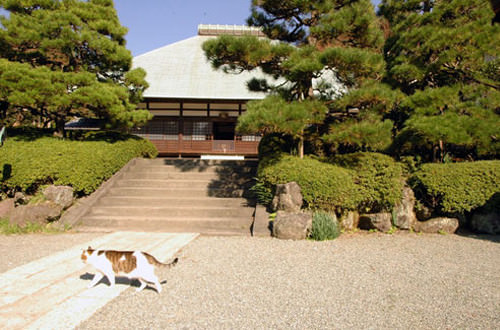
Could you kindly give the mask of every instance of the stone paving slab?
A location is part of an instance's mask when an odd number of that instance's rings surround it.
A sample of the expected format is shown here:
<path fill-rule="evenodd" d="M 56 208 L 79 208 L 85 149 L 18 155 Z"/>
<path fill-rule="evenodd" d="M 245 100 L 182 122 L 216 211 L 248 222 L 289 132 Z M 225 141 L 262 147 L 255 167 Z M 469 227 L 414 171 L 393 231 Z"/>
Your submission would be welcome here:
<path fill-rule="evenodd" d="M 116 285 L 112 288 L 102 282 L 93 288 L 87 289 L 91 274 L 95 274 L 93 267 L 85 264 L 80 260 L 81 251 L 89 245 L 97 249 L 132 250 L 140 250 L 150 253 L 162 261 L 167 261 L 186 245 L 199 235 L 195 233 L 153 233 L 131 232 L 116 232 L 95 239 L 86 243 L 37 260 L 0 274 L 0 328 L 7 329 L 64 329 L 73 328 L 89 317 L 96 311 L 130 287 L 128 283 L 123 285 L 118 279 Z"/>

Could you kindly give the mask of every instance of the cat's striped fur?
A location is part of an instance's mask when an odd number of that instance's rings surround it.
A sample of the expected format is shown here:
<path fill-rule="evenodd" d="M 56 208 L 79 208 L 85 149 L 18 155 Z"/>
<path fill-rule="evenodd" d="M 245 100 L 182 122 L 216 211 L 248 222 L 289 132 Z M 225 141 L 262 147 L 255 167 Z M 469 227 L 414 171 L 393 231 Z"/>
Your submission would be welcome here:
<path fill-rule="evenodd" d="M 154 257 L 146 252 L 136 251 L 95 250 L 89 246 L 87 250 L 83 250 L 81 257 L 82 261 L 92 265 L 97 271 L 88 287 L 90 288 L 94 286 L 106 275 L 112 287 L 115 283 L 115 276 L 124 276 L 130 278 L 134 278 L 139 280 L 141 285 L 136 291 L 141 291 L 146 287 L 147 283 L 151 283 L 155 284 L 157 292 L 160 293 L 162 289 L 158 278 L 155 274 L 155 267 L 173 266 L 178 262 L 178 257 L 169 263 L 161 263 Z"/>

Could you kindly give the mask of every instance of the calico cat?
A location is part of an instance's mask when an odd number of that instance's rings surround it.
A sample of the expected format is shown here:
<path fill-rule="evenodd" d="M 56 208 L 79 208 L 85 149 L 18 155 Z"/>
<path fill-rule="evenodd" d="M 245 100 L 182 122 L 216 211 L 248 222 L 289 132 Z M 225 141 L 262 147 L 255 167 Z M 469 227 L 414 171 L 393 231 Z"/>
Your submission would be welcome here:
<path fill-rule="evenodd" d="M 147 253 L 139 251 L 125 251 L 103 250 L 94 250 L 89 246 L 87 250 L 83 250 L 81 258 L 84 263 L 88 263 L 95 267 L 97 271 L 88 287 L 89 288 L 94 286 L 106 275 L 112 287 L 115 283 L 115 276 L 124 276 L 133 279 L 138 279 L 142 285 L 136 291 L 141 291 L 146 287 L 147 282 L 155 284 L 157 292 L 161 293 L 162 288 L 158 279 L 154 272 L 155 266 L 159 267 L 166 266 L 171 267 L 177 263 L 178 257 L 169 263 L 161 263 L 154 257 Z"/>

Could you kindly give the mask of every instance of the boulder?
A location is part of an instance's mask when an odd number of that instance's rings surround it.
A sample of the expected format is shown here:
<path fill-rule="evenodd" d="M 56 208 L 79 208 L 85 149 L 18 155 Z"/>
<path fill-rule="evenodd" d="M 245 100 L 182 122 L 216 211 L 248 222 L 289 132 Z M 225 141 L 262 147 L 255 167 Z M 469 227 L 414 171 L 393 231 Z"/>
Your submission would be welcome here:
<path fill-rule="evenodd" d="M 273 225 L 273 236 L 277 238 L 282 239 L 302 240 L 307 238 L 312 228 L 312 214 L 304 212 L 297 212 L 293 213 L 282 211 L 278 211 L 275 219 Z"/>
<path fill-rule="evenodd" d="M 414 210 L 415 202 L 415 197 L 412 189 L 408 187 L 404 187 L 402 191 L 402 199 L 400 203 L 396 204 L 394 211 L 395 215 L 394 224 L 397 228 L 409 230 L 412 226 L 417 220 L 416 215 Z"/>
<path fill-rule="evenodd" d="M 65 209 L 70 206 L 73 202 L 73 188 L 68 186 L 61 186 L 51 185 L 43 190 L 43 194 L 46 200 L 51 201 L 61 206 Z"/>
<path fill-rule="evenodd" d="M 500 234 L 500 214 L 494 211 L 488 212 L 477 211 L 473 213 L 470 222 L 470 228 L 476 232 L 490 234 L 495 235 Z"/>
<path fill-rule="evenodd" d="M 374 229 L 383 232 L 388 232 L 392 227 L 392 213 L 375 213 L 373 214 L 364 214 L 360 215 L 359 222 L 359 228 L 367 230 Z"/>
<path fill-rule="evenodd" d="M 341 217 L 340 222 L 341 229 L 345 231 L 351 231 L 357 228 L 359 223 L 359 215 L 357 212 L 353 211 L 349 211 L 349 212 Z"/>
<path fill-rule="evenodd" d="M 24 204 L 28 203 L 29 199 L 25 194 L 19 191 L 14 194 L 14 201 L 16 206 L 20 205 L 24 205 Z"/>
<path fill-rule="evenodd" d="M 14 199 L 10 198 L 0 201 L 0 218 L 8 217 L 10 213 L 14 210 L 15 206 L 15 204 Z"/>
<path fill-rule="evenodd" d="M 293 213 L 294 212 L 299 212 L 302 206 L 303 202 L 303 197 L 301 193 L 301 189 L 299 185 L 295 182 L 290 182 L 285 184 L 278 184 L 276 188 L 276 192 L 272 204 L 273 209 L 277 211 L 281 211 L 280 210 Z"/>
<path fill-rule="evenodd" d="M 15 208 L 11 213 L 9 219 L 11 224 L 16 224 L 22 227 L 26 225 L 29 221 L 31 223 L 44 224 L 51 221 L 57 220 L 60 216 L 63 209 L 61 205 L 55 203 L 50 201 L 47 201 L 41 204 L 31 205 L 21 205 Z"/>
<path fill-rule="evenodd" d="M 455 233 L 459 226 L 459 220 L 455 218 L 437 217 L 438 218 L 433 218 L 426 221 L 418 221 L 414 224 L 413 229 L 418 232 L 429 233 L 446 233 L 450 234 Z"/>

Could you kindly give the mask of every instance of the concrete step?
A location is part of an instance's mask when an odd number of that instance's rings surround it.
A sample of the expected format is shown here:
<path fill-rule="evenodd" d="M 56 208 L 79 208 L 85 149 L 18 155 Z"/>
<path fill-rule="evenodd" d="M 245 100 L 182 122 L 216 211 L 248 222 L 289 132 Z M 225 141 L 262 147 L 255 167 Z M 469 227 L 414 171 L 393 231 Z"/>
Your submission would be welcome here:
<path fill-rule="evenodd" d="M 191 189 L 200 188 L 215 188 L 234 189 L 239 188 L 248 182 L 236 182 L 217 180 L 212 180 L 208 181 L 204 180 L 190 180 L 168 179 L 169 180 L 161 179 L 123 179 L 116 182 L 115 187 L 127 187 L 131 188 L 136 187 L 164 188 L 193 188 Z"/>
<path fill-rule="evenodd" d="M 187 207 L 246 207 L 250 206 L 253 207 L 254 202 L 243 198 L 227 198 L 205 197 L 186 197 L 182 198 L 176 197 L 155 197 L 133 196 L 105 196 L 99 200 L 99 202 L 95 204 L 96 207 L 105 206 L 128 206 L 132 207 L 136 206 L 143 207 L 168 206 Z"/>
<path fill-rule="evenodd" d="M 168 178 L 178 177 L 197 178 L 214 178 L 237 177 L 248 177 L 253 178 L 256 174 L 256 168 L 244 168 L 222 167 L 215 167 L 204 169 L 195 169 L 183 170 L 175 168 L 175 167 L 158 165 L 158 166 L 151 165 L 147 166 L 140 165 L 130 166 L 129 173 L 148 173 L 152 172 L 157 175 L 161 174 L 168 175 Z"/>
<path fill-rule="evenodd" d="M 201 188 L 162 188 L 140 187 L 114 187 L 109 190 L 108 196 L 129 196 L 133 195 L 143 197 L 205 197 L 209 196 L 226 198 L 237 197 L 242 197 L 244 193 L 244 189 L 230 189 L 208 188 L 209 187 Z"/>
<path fill-rule="evenodd" d="M 150 159 L 140 158 L 136 160 L 136 165 L 165 165 L 174 166 L 180 168 L 184 170 L 193 169 L 197 170 L 206 168 L 210 168 L 218 166 L 233 167 L 241 168 L 242 167 L 252 167 L 256 168 L 258 165 L 258 160 L 245 160 L 241 161 L 235 160 L 212 160 L 190 159 L 180 159 L 164 158 L 158 157 L 160 158 Z"/>
<path fill-rule="evenodd" d="M 198 218 L 249 218 L 253 216 L 254 208 L 246 207 L 235 207 L 231 208 L 223 207 L 177 207 L 173 206 L 139 207 L 113 206 L 98 206 L 100 207 L 95 207 L 90 211 L 89 216 L 97 215 L 139 217 L 143 216 L 152 217 L 173 217 Z"/>
<path fill-rule="evenodd" d="M 80 231 L 105 231 L 126 229 L 132 231 L 136 230 L 141 231 L 187 232 L 198 232 L 204 234 L 227 234 L 250 235 L 250 228 L 252 223 L 252 219 L 225 218 L 200 218 L 174 217 L 165 218 L 163 217 L 140 217 L 118 216 L 86 216 L 83 220 L 83 224 L 79 228 Z"/>
<path fill-rule="evenodd" d="M 124 179 L 132 179 L 149 180 L 153 179 L 166 180 L 204 180 L 205 182 L 221 178 L 222 177 L 215 173 L 206 173 L 194 172 L 190 173 L 186 172 L 185 173 L 177 172 L 167 172 L 159 170 L 148 170 L 144 171 L 138 170 L 130 171 L 124 174 Z"/>
<path fill-rule="evenodd" d="M 121 176 L 113 182 L 86 213 L 81 214 L 79 230 L 100 231 L 132 230 L 149 231 L 196 232 L 204 234 L 236 234 L 249 235 L 253 221 L 255 204 L 248 190 L 251 185 L 256 172 L 257 162 L 223 161 L 216 161 L 161 159 L 135 159 Z"/>

